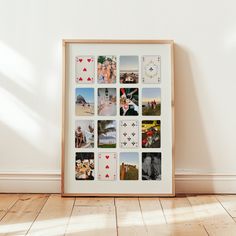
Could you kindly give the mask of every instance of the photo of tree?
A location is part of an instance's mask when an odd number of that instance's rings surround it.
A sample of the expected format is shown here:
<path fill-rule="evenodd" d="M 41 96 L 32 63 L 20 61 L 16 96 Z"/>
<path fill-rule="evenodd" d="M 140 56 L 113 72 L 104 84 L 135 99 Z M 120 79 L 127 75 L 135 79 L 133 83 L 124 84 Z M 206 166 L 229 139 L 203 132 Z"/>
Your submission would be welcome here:
<path fill-rule="evenodd" d="M 98 147 L 101 148 L 116 148 L 116 121 L 114 120 L 98 120 Z"/>

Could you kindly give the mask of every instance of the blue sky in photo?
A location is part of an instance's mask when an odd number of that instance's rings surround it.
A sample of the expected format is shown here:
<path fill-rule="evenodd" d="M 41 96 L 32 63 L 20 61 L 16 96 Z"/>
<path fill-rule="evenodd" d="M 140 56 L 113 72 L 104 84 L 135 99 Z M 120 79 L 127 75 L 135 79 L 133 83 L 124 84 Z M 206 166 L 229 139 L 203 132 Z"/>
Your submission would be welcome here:
<path fill-rule="evenodd" d="M 160 98 L 161 94 L 161 89 L 159 88 L 143 88 L 142 91 L 142 96 L 143 98 L 152 99 Z"/>
<path fill-rule="evenodd" d="M 94 103 L 94 89 L 92 88 L 76 88 L 76 98 L 79 95 L 83 96 L 86 101 L 86 102 L 93 103 Z"/>
<path fill-rule="evenodd" d="M 138 70 L 139 64 L 138 60 L 138 56 L 120 56 L 120 70 Z"/>
<path fill-rule="evenodd" d="M 121 165 L 123 161 L 125 164 L 129 164 L 138 166 L 139 164 L 139 159 L 138 152 L 121 152 L 120 155 L 120 163 Z"/>

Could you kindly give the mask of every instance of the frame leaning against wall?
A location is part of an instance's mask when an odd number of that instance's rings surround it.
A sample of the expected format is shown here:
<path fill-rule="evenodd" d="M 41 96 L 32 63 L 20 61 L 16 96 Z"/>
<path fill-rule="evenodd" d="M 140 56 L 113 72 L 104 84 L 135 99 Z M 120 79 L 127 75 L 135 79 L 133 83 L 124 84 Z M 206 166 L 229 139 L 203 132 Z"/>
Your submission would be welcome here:
<path fill-rule="evenodd" d="M 174 125 L 174 40 L 100 40 L 88 40 L 66 39 L 62 41 L 62 61 L 63 59 L 62 66 L 63 67 L 62 74 L 62 119 L 61 154 L 61 195 L 65 197 L 68 196 L 175 196 L 175 180 L 174 178 L 175 174 L 174 163 L 175 143 L 174 136 L 175 138 Z M 75 44 L 80 45 L 86 44 L 88 45 L 92 44 L 103 45 L 115 44 L 125 45 L 134 44 L 142 46 L 144 44 L 153 44 L 166 45 L 170 47 L 170 64 L 171 69 L 170 73 L 171 85 L 171 117 L 172 123 L 171 127 L 172 147 L 171 154 L 172 152 L 171 162 L 172 160 L 172 171 L 171 175 L 172 183 L 172 190 L 167 193 L 151 193 L 147 192 L 131 193 L 118 193 L 88 192 L 84 192 L 82 191 L 78 192 L 65 190 L 69 189 L 65 180 L 68 174 L 65 168 L 68 162 L 67 149 L 68 149 L 67 144 L 68 139 L 67 134 L 67 122 L 69 117 L 67 104 L 68 100 L 68 82 L 69 78 L 68 73 L 68 60 L 69 52 L 68 47 Z"/>

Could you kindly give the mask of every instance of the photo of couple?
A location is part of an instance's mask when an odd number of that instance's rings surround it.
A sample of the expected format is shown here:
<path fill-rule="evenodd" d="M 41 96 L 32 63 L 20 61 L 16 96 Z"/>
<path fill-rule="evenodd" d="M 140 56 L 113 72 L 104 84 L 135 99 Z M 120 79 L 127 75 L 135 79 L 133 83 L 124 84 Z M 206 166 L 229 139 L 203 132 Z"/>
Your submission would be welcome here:
<path fill-rule="evenodd" d="M 76 120 L 75 123 L 75 148 L 93 148 L 94 146 L 94 121 L 90 120 Z"/>
<path fill-rule="evenodd" d="M 161 180 L 161 153 L 159 152 L 155 152 L 157 153 L 142 153 L 142 180 Z"/>
<path fill-rule="evenodd" d="M 160 116 L 161 114 L 161 89 L 159 88 L 143 88 L 142 91 L 142 114 L 146 116 Z"/>

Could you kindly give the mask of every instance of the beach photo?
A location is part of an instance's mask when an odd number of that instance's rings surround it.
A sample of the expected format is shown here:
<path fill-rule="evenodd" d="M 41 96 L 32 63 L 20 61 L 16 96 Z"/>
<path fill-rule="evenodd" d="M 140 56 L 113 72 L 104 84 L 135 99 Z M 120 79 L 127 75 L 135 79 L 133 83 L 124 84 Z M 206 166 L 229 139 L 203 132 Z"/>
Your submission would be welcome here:
<path fill-rule="evenodd" d="M 94 180 L 94 153 L 90 152 L 76 152 L 75 161 L 75 179 L 78 180 Z"/>
<path fill-rule="evenodd" d="M 123 116 L 138 116 L 139 112 L 139 92 L 138 88 L 120 88 L 120 115 Z"/>
<path fill-rule="evenodd" d="M 93 148 L 94 146 L 94 121 L 90 120 L 76 120 L 75 123 L 75 148 Z"/>
<path fill-rule="evenodd" d="M 75 115 L 78 116 L 93 116 L 94 114 L 94 88 L 76 88 L 75 93 Z"/>
<path fill-rule="evenodd" d="M 138 83 L 139 75 L 139 60 L 138 56 L 120 56 L 120 83 L 128 84 L 137 83 Z"/>
<path fill-rule="evenodd" d="M 142 153 L 142 180 L 161 180 L 161 153 L 159 152 L 154 152 L 148 153 L 144 152 L 146 153 Z"/>
<path fill-rule="evenodd" d="M 114 120 L 98 120 L 98 148 L 116 148 L 116 121 Z"/>
<path fill-rule="evenodd" d="M 159 120 L 143 120 L 142 123 L 142 148 L 160 148 L 161 144 L 161 121 Z"/>
<path fill-rule="evenodd" d="M 117 61 L 116 56 L 99 56 L 97 60 L 97 71 L 98 83 L 106 83 L 104 84 L 116 83 L 117 70 L 116 65 L 117 65 Z"/>
<path fill-rule="evenodd" d="M 116 88 L 98 88 L 98 115 L 103 116 L 115 116 L 116 114 L 117 109 L 116 104 L 117 104 L 116 93 Z"/>
<path fill-rule="evenodd" d="M 119 160 L 120 168 L 120 180 L 138 180 L 139 176 L 139 154 L 136 152 L 122 152 L 121 151 Z"/>
<path fill-rule="evenodd" d="M 159 88 L 143 88 L 142 91 L 142 115 L 145 116 L 160 116 L 161 114 L 161 89 Z"/>

